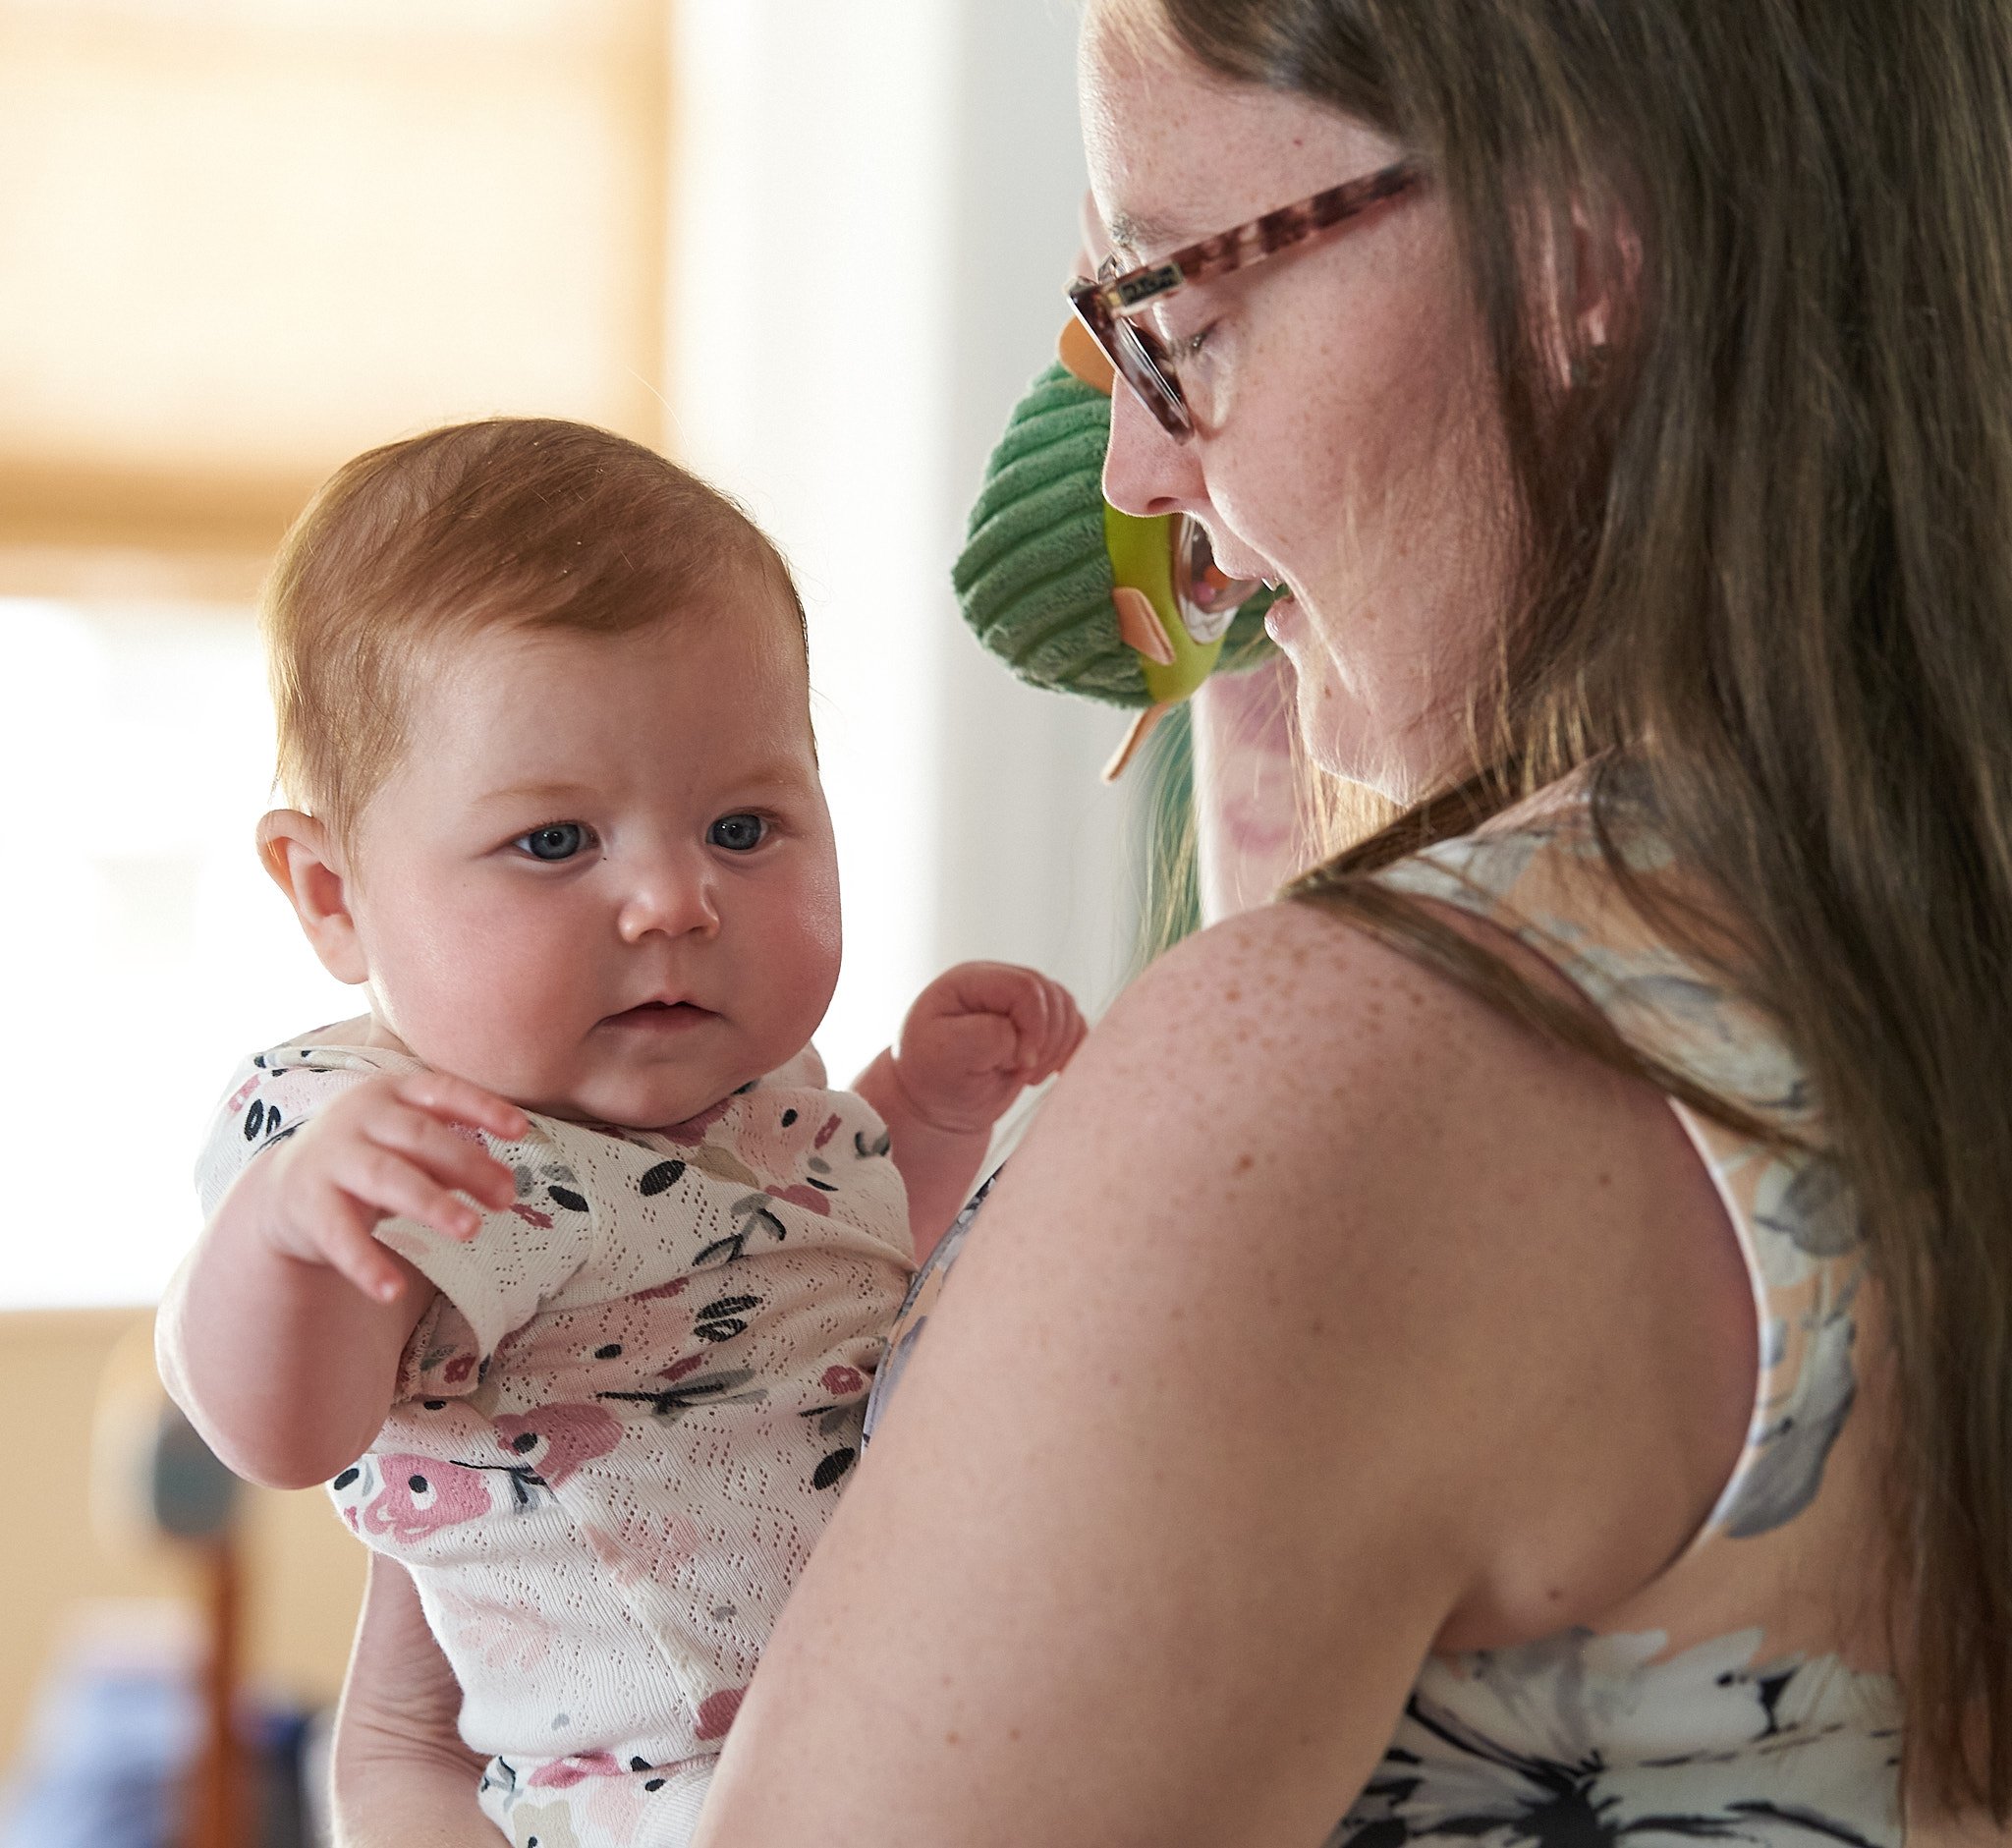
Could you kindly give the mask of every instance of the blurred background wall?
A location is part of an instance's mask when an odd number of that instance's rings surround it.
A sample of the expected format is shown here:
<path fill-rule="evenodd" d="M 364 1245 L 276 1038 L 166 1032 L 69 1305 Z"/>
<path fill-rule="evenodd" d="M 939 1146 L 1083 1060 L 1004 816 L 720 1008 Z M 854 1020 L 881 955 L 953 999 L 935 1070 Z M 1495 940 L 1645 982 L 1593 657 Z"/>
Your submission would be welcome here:
<path fill-rule="evenodd" d="M 105 1354 L 137 1325 L 196 1227 L 187 1173 L 208 1109 L 243 1054 L 356 1007 L 314 965 L 249 849 L 270 777 L 270 737 L 250 607 L 271 546 L 315 480 L 353 451 L 446 419 L 506 411 L 579 416 L 658 445 L 739 495 L 794 560 L 810 613 L 816 718 L 846 880 L 847 970 L 820 1043 L 842 1079 L 886 1038 L 914 991 L 943 964 L 980 954 L 1039 963 L 1100 1007 L 1127 966 L 1137 925 L 1121 798 L 1096 781 L 1119 720 L 1024 690 L 981 656 L 957 620 L 946 578 L 985 455 L 1018 392 L 1052 351 L 1080 192 L 1070 0 L 0 0 L 0 774 L 28 830 L 0 873 L 0 937 L 10 1021 L 0 1096 L 28 1184 L 0 1263 L 0 1389 L 38 1421 L 48 1490 L 0 1531 L 10 1624 L 0 1631 L 0 1767 L 13 1756 L 31 1689 L 84 1598 L 177 1592 L 172 1568 L 101 1548 L 84 1514 L 88 1414 Z M 359 1574 L 352 1544 L 312 1498 L 258 1497 L 253 1518 L 253 1653 L 265 1673 L 305 1700 L 332 1691 Z"/>

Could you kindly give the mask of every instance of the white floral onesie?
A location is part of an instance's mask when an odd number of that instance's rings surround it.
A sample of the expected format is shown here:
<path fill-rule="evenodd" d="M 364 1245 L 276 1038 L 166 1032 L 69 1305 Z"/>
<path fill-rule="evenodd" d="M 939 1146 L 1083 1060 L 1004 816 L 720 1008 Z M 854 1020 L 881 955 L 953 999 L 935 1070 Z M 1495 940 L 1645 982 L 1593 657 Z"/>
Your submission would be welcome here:
<path fill-rule="evenodd" d="M 483 1141 L 517 1175 L 518 1199 L 465 1245 L 395 1218 L 377 1232 L 439 1289 L 405 1351 L 391 1413 L 373 1449 L 330 1484 L 342 1516 L 368 1545 L 407 1564 L 463 1692 L 462 1737 L 487 1760 L 482 1808 L 520 1848 L 671 1848 L 694 1830 L 716 1755 L 769 1632 L 856 1457 L 866 1394 L 914 1265 L 903 1192 L 882 1123 L 859 1096 L 826 1090 L 814 1052 L 809 1053 L 668 1133 L 590 1128 L 535 1115 L 521 1142 Z M 410 1058 L 305 1036 L 251 1060 L 219 1110 L 197 1173 L 205 1215 L 249 1159 L 371 1074 L 418 1069 Z"/>

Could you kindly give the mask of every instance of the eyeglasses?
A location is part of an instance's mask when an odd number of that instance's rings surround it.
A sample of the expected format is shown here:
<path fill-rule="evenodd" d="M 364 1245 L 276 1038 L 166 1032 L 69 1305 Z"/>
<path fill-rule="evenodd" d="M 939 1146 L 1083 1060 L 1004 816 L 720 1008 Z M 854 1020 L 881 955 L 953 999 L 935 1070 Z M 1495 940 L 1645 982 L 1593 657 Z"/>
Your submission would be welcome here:
<path fill-rule="evenodd" d="M 1161 261 L 1117 273 L 1110 258 L 1093 279 L 1081 279 L 1068 290 L 1075 310 L 1115 369 L 1173 438 L 1187 442 L 1197 426 L 1176 372 L 1172 352 L 1157 330 L 1135 316 L 1186 286 L 1249 268 L 1409 190 L 1423 179 L 1422 166 L 1409 159 L 1324 191 L 1179 250 Z"/>

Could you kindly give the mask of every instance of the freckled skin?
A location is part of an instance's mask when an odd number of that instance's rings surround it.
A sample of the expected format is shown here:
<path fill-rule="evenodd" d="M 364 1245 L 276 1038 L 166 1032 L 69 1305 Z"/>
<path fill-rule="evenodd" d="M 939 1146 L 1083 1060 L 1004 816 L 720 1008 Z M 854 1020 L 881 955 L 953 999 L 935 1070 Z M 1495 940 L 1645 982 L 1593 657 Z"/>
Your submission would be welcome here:
<path fill-rule="evenodd" d="M 1170 332 L 1207 332 L 1207 347 L 1185 374 L 1208 413 L 1194 441 L 1176 444 L 1126 388 L 1116 391 L 1104 488 L 1112 503 L 1139 516 L 1187 511 L 1207 526 L 1220 563 L 1238 575 L 1284 577 L 1298 604 L 1275 630 L 1296 673 L 1302 736 L 1320 766 L 1400 799 L 1419 792 L 1457 744 L 1459 700 L 1482 671 L 1508 570 L 1509 477 L 1491 404 L 1480 319 L 1468 297 L 1444 204 L 1426 190 L 1312 247 L 1176 298 Z M 1084 114 L 1092 189 L 1106 223 L 1132 215 L 1173 220 L 1182 236 L 1205 236 L 1402 157 L 1398 144 L 1306 97 L 1222 85 L 1162 55 L 1145 59 L 1094 27 L 1085 69 Z M 1143 262 L 1172 246 L 1136 250 Z"/>

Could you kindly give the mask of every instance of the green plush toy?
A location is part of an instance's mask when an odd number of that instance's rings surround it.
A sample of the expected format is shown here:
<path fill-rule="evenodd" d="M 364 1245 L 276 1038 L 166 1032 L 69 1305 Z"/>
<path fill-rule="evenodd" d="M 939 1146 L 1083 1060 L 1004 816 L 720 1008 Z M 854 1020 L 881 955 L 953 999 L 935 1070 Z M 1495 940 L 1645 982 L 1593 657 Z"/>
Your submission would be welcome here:
<path fill-rule="evenodd" d="M 1140 710 L 1104 775 L 1115 779 L 1159 718 L 1194 693 L 1219 665 L 1248 668 L 1272 651 L 1261 622 L 1271 591 L 1226 578 L 1214 568 L 1202 527 L 1180 515 L 1138 519 L 1105 502 L 1100 481 L 1110 431 L 1109 370 L 1073 322 L 1058 363 L 1038 377 L 1017 408 L 989 464 L 953 580 L 965 617 L 982 644 L 1029 683 Z"/>

